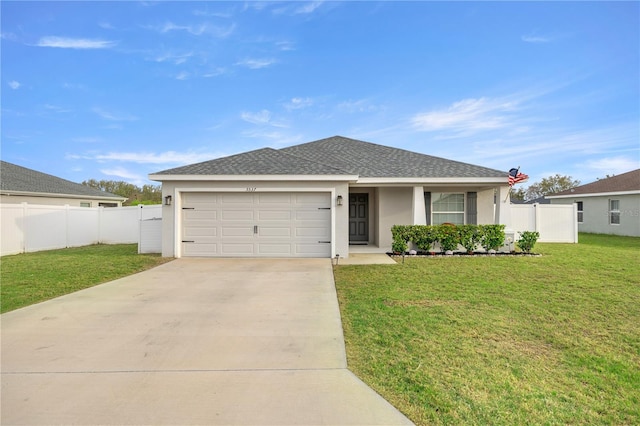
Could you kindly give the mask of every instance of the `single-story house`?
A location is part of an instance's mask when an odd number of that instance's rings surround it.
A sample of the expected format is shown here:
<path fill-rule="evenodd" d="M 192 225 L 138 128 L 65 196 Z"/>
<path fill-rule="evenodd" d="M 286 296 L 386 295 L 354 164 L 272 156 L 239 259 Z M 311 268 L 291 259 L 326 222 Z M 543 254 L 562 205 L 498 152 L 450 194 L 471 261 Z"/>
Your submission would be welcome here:
<path fill-rule="evenodd" d="M 510 216 L 508 173 L 503 171 L 338 136 L 328 138 L 280 149 L 265 148 L 150 174 L 150 179 L 161 182 L 164 201 L 162 247 L 162 256 L 263 257 L 346 257 L 355 252 L 390 252 L 392 242 L 391 227 L 397 224 L 478 224 L 509 223 Z"/>
<path fill-rule="evenodd" d="M 4 161 L 0 161 L 0 203 L 7 204 L 17 204 L 25 202 L 30 204 L 53 205 L 64 205 L 86 207 L 120 207 L 127 198 L 99 190 L 54 176 L 17 165 Z"/>
<path fill-rule="evenodd" d="M 577 204 L 577 214 L 578 228 L 580 232 L 597 233 L 640 237 L 640 169 L 628 172 L 603 179 L 554 194 L 545 196 L 554 204 Z"/>

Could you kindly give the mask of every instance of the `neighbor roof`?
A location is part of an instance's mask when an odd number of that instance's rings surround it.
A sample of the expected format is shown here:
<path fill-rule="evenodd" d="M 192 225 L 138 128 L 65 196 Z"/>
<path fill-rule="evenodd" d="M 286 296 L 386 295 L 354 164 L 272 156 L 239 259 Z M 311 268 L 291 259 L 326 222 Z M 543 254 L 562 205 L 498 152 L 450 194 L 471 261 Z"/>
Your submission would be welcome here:
<path fill-rule="evenodd" d="M 58 177 L 33 170 L 4 161 L 0 161 L 0 190 L 3 194 L 12 193 L 26 193 L 41 194 L 62 195 L 76 197 L 106 198 L 111 199 L 126 200 L 126 198 L 69 181 Z"/>
<path fill-rule="evenodd" d="M 343 175 L 355 175 L 366 178 L 482 178 L 507 177 L 507 173 L 502 171 L 385 146 L 339 136 L 329 138 L 277 150 L 268 148 L 158 172 L 153 175 Z"/>
<path fill-rule="evenodd" d="M 603 179 L 554 194 L 548 195 L 547 198 L 561 197 L 592 194 L 598 194 L 624 192 L 640 192 L 640 169 L 639 169 L 628 172 Z"/>

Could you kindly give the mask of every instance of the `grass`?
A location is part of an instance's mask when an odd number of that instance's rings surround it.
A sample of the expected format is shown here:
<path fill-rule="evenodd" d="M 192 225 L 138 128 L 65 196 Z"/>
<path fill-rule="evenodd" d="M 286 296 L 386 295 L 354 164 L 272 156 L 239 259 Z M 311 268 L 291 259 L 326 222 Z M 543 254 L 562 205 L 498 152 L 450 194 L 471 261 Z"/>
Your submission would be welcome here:
<path fill-rule="evenodd" d="M 541 257 L 504 257 L 407 258 L 404 265 L 336 266 L 335 275 L 344 328 L 349 368 L 417 424 L 640 424 L 640 238 L 580 234 L 580 244 L 537 244 L 534 249 Z"/>
<path fill-rule="evenodd" d="M 119 245 L 95 245 L 82 247 L 5 256 L 0 259 L 0 312 L 3 313 L 129 275 L 145 270 L 166 262 L 171 259 L 159 257 L 159 255 L 137 254 L 137 244 L 121 244 Z"/>

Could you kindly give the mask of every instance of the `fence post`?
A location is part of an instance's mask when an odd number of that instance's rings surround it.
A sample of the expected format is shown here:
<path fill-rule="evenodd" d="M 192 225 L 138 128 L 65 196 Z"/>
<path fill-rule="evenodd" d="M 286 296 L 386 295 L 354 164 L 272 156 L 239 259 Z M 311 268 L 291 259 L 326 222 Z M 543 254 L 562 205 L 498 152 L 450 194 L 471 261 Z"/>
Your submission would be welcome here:
<path fill-rule="evenodd" d="M 578 230 L 577 211 L 578 213 L 577 207 L 577 203 L 573 203 L 573 219 L 572 221 L 574 225 L 574 230 L 573 243 L 578 243 Z"/>
<path fill-rule="evenodd" d="M 23 202 L 21 203 L 22 207 L 22 222 L 23 226 L 22 227 L 22 253 L 26 253 L 27 251 L 27 233 L 28 231 L 27 226 L 28 208 L 28 204 L 27 202 Z"/>
<path fill-rule="evenodd" d="M 65 248 L 69 248 L 69 243 L 70 223 L 69 225 L 70 220 L 69 216 L 70 214 L 70 210 L 69 212 L 70 207 L 69 204 L 65 204 Z"/>
<path fill-rule="evenodd" d="M 540 226 L 541 218 L 540 219 L 541 214 L 540 210 L 538 207 L 538 203 L 534 203 L 533 205 L 534 209 L 533 208 L 534 218 L 534 231 L 541 233 L 540 232 L 541 224 Z"/>
<path fill-rule="evenodd" d="M 100 206 L 98 208 L 98 244 L 102 244 L 103 240 L 103 235 L 102 237 L 103 230 L 102 221 L 103 223 L 103 218 L 102 216 L 104 207 Z"/>

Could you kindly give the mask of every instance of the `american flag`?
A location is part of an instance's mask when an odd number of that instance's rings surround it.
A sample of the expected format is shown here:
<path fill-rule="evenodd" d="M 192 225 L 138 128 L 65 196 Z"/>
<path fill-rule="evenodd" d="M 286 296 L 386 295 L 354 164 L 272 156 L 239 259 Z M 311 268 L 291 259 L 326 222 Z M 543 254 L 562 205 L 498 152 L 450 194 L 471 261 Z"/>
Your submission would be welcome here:
<path fill-rule="evenodd" d="M 522 183 L 527 181 L 529 177 L 529 176 L 520 172 L 519 173 L 519 168 L 512 168 L 509 172 L 508 182 L 510 186 L 512 186 L 517 183 Z"/>

